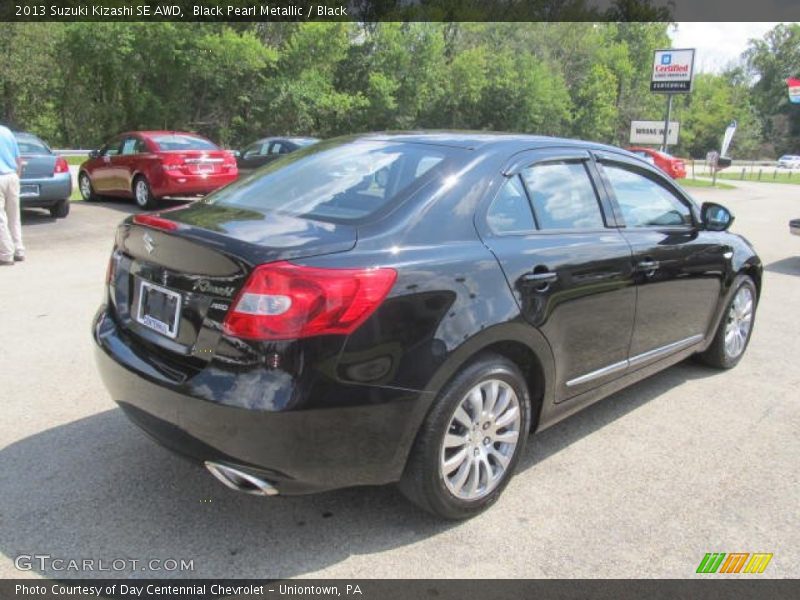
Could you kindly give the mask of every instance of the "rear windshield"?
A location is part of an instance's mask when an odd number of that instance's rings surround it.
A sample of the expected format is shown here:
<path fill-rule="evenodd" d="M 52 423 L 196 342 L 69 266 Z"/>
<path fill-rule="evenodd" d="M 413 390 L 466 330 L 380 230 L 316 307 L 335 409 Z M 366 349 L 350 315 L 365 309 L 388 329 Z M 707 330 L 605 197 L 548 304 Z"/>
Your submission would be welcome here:
<path fill-rule="evenodd" d="M 342 144 L 323 142 L 292 153 L 232 185 L 226 187 L 207 197 L 206 202 L 332 221 L 355 221 L 368 216 L 414 191 L 418 185 L 442 172 L 448 162 L 446 152 L 452 151 L 438 146 L 387 141 L 360 141 Z"/>
<path fill-rule="evenodd" d="M 151 140 L 155 143 L 161 151 L 177 151 L 200 150 L 218 150 L 217 146 L 208 140 L 196 136 L 181 134 L 165 134 L 151 136 Z"/>
<path fill-rule="evenodd" d="M 17 143 L 21 154 L 49 154 L 50 152 L 46 145 L 40 140 L 26 136 L 24 137 L 17 137 Z"/>

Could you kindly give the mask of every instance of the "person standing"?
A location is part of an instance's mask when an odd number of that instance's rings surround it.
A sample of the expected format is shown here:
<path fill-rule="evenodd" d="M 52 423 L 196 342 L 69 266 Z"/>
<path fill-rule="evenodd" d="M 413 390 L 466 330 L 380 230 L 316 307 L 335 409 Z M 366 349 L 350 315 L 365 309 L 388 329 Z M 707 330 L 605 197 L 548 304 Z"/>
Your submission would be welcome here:
<path fill-rule="evenodd" d="M 0 125 L 0 266 L 12 266 L 14 262 L 24 260 L 24 248 L 22 237 L 19 196 L 20 192 L 20 177 L 22 166 L 18 144 L 13 134 L 7 127 Z"/>

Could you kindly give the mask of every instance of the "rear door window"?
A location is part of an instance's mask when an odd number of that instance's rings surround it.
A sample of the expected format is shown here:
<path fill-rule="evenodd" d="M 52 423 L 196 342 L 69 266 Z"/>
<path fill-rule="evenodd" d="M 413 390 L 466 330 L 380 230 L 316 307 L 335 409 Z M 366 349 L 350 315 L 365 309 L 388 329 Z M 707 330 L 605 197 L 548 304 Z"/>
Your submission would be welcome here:
<path fill-rule="evenodd" d="M 280 154 L 284 154 L 288 153 L 288 148 L 285 143 L 281 142 L 273 142 L 270 149 L 270 154 L 276 155 Z"/>
<path fill-rule="evenodd" d="M 122 155 L 129 155 L 136 154 L 138 150 L 137 149 L 138 139 L 131 137 L 125 139 L 122 143 L 121 152 Z"/>
<path fill-rule="evenodd" d="M 490 206 L 487 213 L 487 221 L 491 229 L 496 233 L 501 234 L 526 233 L 535 229 L 535 223 L 529 200 L 518 175 L 505 182 Z"/>
<path fill-rule="evenodd" d="M 523 170 L 522 176 L 529 193 L 534 212 L 539 228 L 543 230 L 574 229 L 597 229 L 605 226 L 597 194 L 583 162 L 557 162 L 536 164 Z"/>

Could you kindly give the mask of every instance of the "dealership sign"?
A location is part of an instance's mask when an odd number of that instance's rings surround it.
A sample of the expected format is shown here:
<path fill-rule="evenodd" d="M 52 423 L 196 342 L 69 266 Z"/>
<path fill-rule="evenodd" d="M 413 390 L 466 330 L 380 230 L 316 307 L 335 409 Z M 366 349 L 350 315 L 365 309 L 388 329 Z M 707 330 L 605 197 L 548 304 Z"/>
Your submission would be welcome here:
<path fill-rule="evenodd" d="M 632 121 L 630 131 L 630 144 L 660 145 L 663 142 L 665 125 L 663 121 Z M 673 145 L 678 144 L 679 122 L 670 122 L 667 140 L 668 144 Z"/>
<path fill-rule="evenodd" d="M 674 50 L 656 50 L 654 60 L 650 86 L 651 92 L 666 93 L 687 93 L 691 91 L 693 77 L 694 49 L 678 49 Z"/>

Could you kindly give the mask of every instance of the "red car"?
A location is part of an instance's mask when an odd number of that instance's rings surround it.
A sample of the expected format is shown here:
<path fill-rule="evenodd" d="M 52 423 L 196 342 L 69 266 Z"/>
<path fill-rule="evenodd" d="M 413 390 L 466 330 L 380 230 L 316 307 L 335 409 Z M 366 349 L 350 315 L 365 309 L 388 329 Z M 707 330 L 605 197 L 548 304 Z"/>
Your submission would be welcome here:
<path fill-rule="evenodd" d="M 237 179 L 238 173 L 235 156 L 231 153 L 222 149 L 207 139 L 196 134 L 170 131 L 139 131 L 123 133 L 113 138 L 99 150 L 91 151 L 89 159 L 80 166 L 78 184 L 84 200 L 92 200 L 100 196 L 112 196 L 133 198 L 140 207 L 146 209 L 155 208 L 158 199 L 168 196 L 193 196 L 204 195 Z"/>
<path fill-rule="evenodd" d="M 642 147 L 628 147 L 627 150 L 638 155 L 659 168 L 674 179 L 677 179 L 686 177 L 686 170 L 684 161 L 665 153 L 648 148 Z"/>

